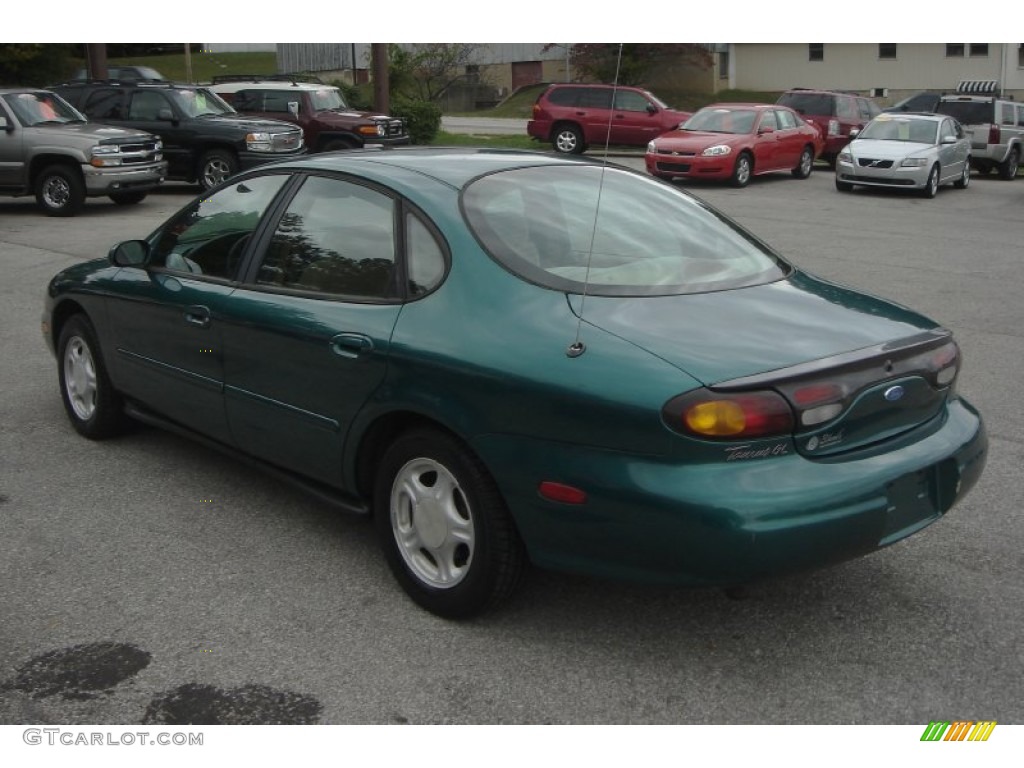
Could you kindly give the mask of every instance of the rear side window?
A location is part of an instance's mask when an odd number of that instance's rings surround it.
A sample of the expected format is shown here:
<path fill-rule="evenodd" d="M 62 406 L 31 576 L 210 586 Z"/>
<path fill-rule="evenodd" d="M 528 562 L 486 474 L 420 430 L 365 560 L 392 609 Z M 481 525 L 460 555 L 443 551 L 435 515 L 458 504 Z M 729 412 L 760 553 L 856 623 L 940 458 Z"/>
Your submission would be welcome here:
<path fill-rule="evenodd" d="M 468 223 L 485 250 L 510 271 L 538 285 L 567 292 L 611 296 L 649 296 L 704 292 L 769 282 L 784 277 L 790 268 L 737 226 L 682 191 L 635 173 L 609 168 L 561 165 L 518 169 L 487 175 L 470 184 L 463 193 L 462 205 Z"/>
<path fill-rule="evenodd" d="M 560 106 L 576 106 L 579 94 L 581 89 L 569 88 L 555 88 L 548 92 L 547 100 L 552 104 Z"/>
<path fill-rule="evenodd" d="M 88 96 L 82 110 L 89 117 L 96 120 L 112 119 L 117 120 L 125 119 L 123 104 L 123 96 L 120 91 L 111 89 L 99 89 Z"/>
<path fill-rule="evenodd" d="M 599 109 L 611 109 L 611 89 L 601 88 L 582 88 L 577 106 L 586 108 Z"/>
<path fill-rule="evenodd" d="M 271 240 L 256 279 L 258 284 L 359 299 L 382 299 L 396 296 L 394 273 L 395 259 L 394 200 L 379 192 L 344 180 L 310 176 L 296 194 L 283 215 Z"/>
<path fill-rule="evenodd" d="M 959 101 L 941 101 L 936 112 L 952 116 L 964 125 L 991 124 L 994 120 L 994 106 L 993 102 Z"/>

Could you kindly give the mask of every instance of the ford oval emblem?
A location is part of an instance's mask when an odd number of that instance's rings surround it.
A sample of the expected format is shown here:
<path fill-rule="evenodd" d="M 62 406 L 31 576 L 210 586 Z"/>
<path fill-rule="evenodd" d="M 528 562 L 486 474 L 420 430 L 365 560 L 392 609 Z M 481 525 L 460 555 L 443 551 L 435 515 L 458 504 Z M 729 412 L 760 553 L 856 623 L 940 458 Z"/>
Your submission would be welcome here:
<path fill-rule="evenodd" d="M 905 392 L 904 387 L 897 385 L 889 388 L 884 392 L 884 397 L 887 401 L 894 402 L 900 400 L 903 396 Z"/>

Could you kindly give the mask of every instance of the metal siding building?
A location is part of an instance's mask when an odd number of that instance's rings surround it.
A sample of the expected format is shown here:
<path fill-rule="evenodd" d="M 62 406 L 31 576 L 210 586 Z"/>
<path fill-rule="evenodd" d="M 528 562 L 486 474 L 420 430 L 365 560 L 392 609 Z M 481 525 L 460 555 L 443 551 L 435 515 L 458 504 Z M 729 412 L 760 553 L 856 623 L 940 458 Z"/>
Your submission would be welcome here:
<path fill-rule="evenodd" d="M 1024 55 L 1021 44 L 946 44 L 916 43 L 884 44 L 895 49 L 893 58 L 881 58 L 880 44 L 798 44 L 730 44 L 730 87 L 751 90 L 779 91 L 794 87 L 852 90 L 870 94 L 877 89 L 885 89 L 889 98 L 920 90 L 953 91 L 962 80 L 998 80 L 1006 94 L 1024 95 Z M 820 60 L 812 60 L 811 45 L 820 46 Z M 949 55 L 948 46 L 963 46 L 962 54 Z"/>

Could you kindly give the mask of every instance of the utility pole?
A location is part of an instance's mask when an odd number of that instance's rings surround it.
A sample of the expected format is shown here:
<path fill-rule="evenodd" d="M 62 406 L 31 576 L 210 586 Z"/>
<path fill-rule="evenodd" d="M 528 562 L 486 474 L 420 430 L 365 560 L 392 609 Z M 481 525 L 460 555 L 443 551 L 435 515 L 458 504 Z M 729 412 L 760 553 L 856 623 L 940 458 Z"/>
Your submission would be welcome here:
<path fill-rule="evenodd" d="M 374 100 L 374 108 L 381 114 L 390 114 L 388 61 L 388 44 L 371 43 L 371 60 Z"/>
<path fill-rule="evenodd" d="M 106 44 L 85 43 L 87 61 L 88 75 L 90 79 L 108 79 L 108 73 Z"/>
<path fill-rule="evenodd" d="M 184 60 L 185 64 L 186 80 L 188 83 L 192 83 L 193 79 L 190 43 L 184 43 Z"/>

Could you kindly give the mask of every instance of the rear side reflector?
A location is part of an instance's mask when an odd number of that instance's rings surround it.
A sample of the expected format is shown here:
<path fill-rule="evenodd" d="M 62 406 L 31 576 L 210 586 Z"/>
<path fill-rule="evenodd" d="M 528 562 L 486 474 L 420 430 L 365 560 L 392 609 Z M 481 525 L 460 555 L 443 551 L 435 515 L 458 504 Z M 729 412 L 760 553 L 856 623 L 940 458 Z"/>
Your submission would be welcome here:
<path fill-rule="evenodd" d="M 549 500 L 567 504 L 584 504 L 587 499 L 587 494 L 583 490 L 567 485 L 551 481 L 542 481 L 538 487 L 538 491 L 541 496 Z"/>

